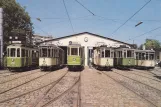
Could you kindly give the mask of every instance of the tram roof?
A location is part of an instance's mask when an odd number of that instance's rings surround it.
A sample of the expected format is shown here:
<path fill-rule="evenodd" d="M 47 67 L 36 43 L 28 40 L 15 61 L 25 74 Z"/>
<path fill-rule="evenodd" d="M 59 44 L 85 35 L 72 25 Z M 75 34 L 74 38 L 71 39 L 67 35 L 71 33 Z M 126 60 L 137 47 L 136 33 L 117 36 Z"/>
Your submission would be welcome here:
<path fill-rule="evenodd" d="M 27 45 L 19 43 L 15 43 L 13 44 L 8 45 L 8 47 L 14 47 L 12 46 L 22 47 L 35 48 L 38 46 L 28 45 Z"/>
<path fill-rule="evenodd" d="M 114 49 L 117 50 L 134 50 L 136 49 L 125 47 L 127 48 L 123 47 L 125 48 L 119 47 Z"/>
<path fill-rule="evenodd" d="M 115 49 L 113 47 L 101 46 L 96 48 L 105 49 Z"/>
<path fill-rule="evenodd" d="M 42 44 L 38 46 L 41 47 L 45 47 L 43 48 L 52 47 L 57 48 L 63 50 L 63 49 L 53 44 L 49 44 L 45 45 L 46 44 Z"/>
<path fill-rule="evenodd" d="M 135 50 L 135 52 L 156 52 L 153 50 Z"/>

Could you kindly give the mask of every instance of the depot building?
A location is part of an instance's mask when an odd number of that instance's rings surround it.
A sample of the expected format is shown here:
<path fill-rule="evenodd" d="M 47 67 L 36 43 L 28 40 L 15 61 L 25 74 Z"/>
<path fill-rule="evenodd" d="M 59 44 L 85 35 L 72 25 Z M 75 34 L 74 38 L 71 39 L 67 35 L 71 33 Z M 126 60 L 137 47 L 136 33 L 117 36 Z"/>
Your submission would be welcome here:
<path fill-rule="evenodd" d="M 41 44 L 47 44 L 51 43 L 60 47 L 65 51 L 65 63 L 67 63 L 67 46 L 72 42 L 80 44 L 84 47 L 85 62 L 84 62 L 86 67 L 87 65 L 88 67 L 90 60 L 91 57 L 92 59 L 93 50 L 94 48 L 99 46 L 102 45 L 107 45 L 107 47 L 120 47 L 120 45 L 125 45 L 125 46 L 130 48 L 133 45 L 117 40 L 113 39 L 98 35 L 99 34 L 95 34 L 87 32 L 82 32 L 84 33 L 80 33 L 66 36 L 52 39 L 51 40 L 47 40 L 40 43 Z"/>

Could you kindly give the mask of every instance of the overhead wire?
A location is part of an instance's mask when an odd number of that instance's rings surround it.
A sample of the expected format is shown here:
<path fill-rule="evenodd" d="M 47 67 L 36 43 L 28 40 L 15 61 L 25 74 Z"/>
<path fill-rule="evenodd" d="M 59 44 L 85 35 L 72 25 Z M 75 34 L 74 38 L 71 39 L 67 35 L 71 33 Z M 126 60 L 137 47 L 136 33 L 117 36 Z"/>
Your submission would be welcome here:
<path fill-rule="evenodd" d="M 161 26 L 158 27 L 153 29 L 140 35 L 134 37 L 127 40 L 125 41 L 133 40 L 138 37 L 140 37 L 152 32 L 156 30 L 161 29 Z"/>
<path fill-rule="evenodd" d="M 96 15 L 95 13 L 96 18 L 97 17 L 103 18 L 100 20 L 110 20 L 114 22 L 119 21 L 126 21 L 122 19 L 113 18 L 109 18 L 102 16 Z M 161 20 L 145 19 L 136 19 L 134 20 L 128 20 L 131 21 L 137 21 L 135 22 L 140 21 L 154 22 L 161 22 Z M 57 19 L 60 19 L 65 20 L 69 18 L 60 18 L 48 17 L 44 18 L 46 17 L 39 17 L 39 18 L 44 20 L 44 19 L 48 20 L 52 19 L 50 20 L 55 19 L 53 20 Z M 92 15 L 87 15 L 89 16 L 84 16 L 76 18 L 71 18 L 71 20 L 85 20 L 81 18 L 85 18 L 90 16 L 94 16 Z M 31 17 L 32 19 L 36 19 L 36 17 Z M 92 20 L 90 19 L 84 19 L 87 20 Z"/>
<path fill-rule="evenodd" d="M 37 28 L 43 32 L 43 33 L 48 35 L 49 36 L 50 36 L 49 33 L 46 32 L 42 29 L 36 25 L 35 24 L 33 25 L 37 27 L 35 28 Z"/>
<path fill-rule="evenodd" d="M 131 19 L 138 13 L 148 4 L 152 1 L 150 0 L 147 2 L 137 11 L 129 18 L 122 24 L 116 29 L 111 33 L 114 34 L 116 32 L 122 27 Z"/>
<path fill-rule="evenodd" d="M 96 15 L 92 12 L 81 3 L 77 0 L 74 0 L 79 4 L 90 13 L 94 16 Z"/>
<path fill-rule="evenodd" d="M 64 0 L 63 1 L 63 2 L 67 15 L 72 29 L 72 30 L 74 34 L 74 30 L 73 25 L 68 12 L 66 5 Z"/>

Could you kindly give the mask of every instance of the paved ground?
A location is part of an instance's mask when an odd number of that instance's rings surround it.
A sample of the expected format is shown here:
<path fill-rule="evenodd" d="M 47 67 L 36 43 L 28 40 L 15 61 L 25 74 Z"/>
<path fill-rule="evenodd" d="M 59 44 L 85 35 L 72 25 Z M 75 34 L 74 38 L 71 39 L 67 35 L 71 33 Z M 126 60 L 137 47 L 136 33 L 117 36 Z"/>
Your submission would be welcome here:
<path fill-rule="evenodd" d="M 153 70 L 146 71 L 144 70 L 139 70 L 133 69 L 129 71 L 113 69 L 113 71 L 100 71 L 93 69 L 86 68 L 81 72 L 72 72 L 67 70 L 66 68 L 55 71 L 49 72 L 42 72 L 38 69 L 25 72 L 10 72 L 3 70 L 0 71 L 0 107 L 161 107 L 161 68 L 156 68 Z"/>

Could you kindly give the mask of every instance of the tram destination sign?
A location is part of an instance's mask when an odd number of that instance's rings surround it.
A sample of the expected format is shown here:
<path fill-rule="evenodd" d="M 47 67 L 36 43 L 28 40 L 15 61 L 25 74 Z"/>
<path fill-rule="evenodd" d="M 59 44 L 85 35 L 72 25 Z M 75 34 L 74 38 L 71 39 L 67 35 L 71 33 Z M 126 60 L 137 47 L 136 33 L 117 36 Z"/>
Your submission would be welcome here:
<path fill-rule="evenodd" d="M 21 41 L 12 41 L 12 43 L 21 43 Z"/>

